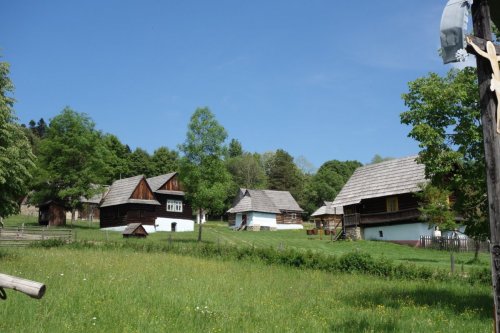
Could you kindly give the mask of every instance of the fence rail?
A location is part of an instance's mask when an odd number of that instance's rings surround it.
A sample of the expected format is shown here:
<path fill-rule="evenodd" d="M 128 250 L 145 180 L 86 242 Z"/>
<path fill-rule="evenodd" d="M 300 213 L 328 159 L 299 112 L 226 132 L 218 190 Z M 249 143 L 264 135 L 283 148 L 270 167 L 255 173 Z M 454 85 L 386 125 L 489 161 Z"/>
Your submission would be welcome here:
<path fill-rule="evenodd" d="M 73 230 L 69 229 L 64 229 L 40 227 L 39 228 L 33 227 L 5 227 L 0 229 L 0 247 L 20 247 L 27 246 L 33 242 L 54 239 L 70 242 L 74 239 Z"/>
<path fill-rule="evenodd" d="M 479 246 L 479 251 L 485 252 L 489 252 L 489 243 L 485 241 L 480 242 L 477 244 L 475 240 L 469 238 L 463 237 L 455 238 L 457 237 L 444 237 L 424 236 L 420 236 L 420 247 L 425 248 L 430 248 L 439 250 L 452 251 L 462 252 L 471 251 L 475 251 L 477 245 Z"/>

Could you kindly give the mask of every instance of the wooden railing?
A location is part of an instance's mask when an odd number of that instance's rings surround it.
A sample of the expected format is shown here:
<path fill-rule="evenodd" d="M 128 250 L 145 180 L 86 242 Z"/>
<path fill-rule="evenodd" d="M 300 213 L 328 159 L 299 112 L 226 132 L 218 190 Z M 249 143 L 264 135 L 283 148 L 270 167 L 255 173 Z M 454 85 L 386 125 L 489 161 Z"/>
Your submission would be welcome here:
<path fill-rule="evenodd" d="M 416 208 L 412 208 L 414 209 L 409 209 L 392 212 L 386 212 L 367 214 L 348 214 L 344 215 L 344 225 L 347 227 L 362 225 L 366 225 L 382 223 L 392 222 L 416 219 L 420 216 L 420 211 Z"/>
<path fill-rule="evenodd" d="M 393 212 L 387 212 L 368 214 L 361 214 L 361 224 L 365 225 L 368 224 L 373 224 L 399 221 L 416 219 L 420 216 L 420 212 L 416 207 L 411 209 L 401 210 Z"/>
<path fill-rule="evenodd" d="M 345 227 L 349 227 L 356 226 L 360 224 L 360 214 L 356 213 L 357 214 L 345 214 L 343 217 L 344 225 Z"/>
<path fill-rule="evenodd" d="M 0 247 L 26 246 L 33 242 L 54 239 L 70 242 L 73 240 L 73 231 L 69 229 L 51 228 L 41 227 L 5 227 L 0 229 Z"/>

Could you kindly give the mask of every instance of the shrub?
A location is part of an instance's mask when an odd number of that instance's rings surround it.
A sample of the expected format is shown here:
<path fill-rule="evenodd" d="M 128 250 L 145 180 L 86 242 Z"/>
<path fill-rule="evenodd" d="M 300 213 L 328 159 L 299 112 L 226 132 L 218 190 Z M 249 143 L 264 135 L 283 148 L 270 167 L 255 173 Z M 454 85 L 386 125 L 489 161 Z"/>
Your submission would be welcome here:
<path fill-rule="evenodd" d="M 67 244 L 65 240 L 57 239 L 45 239 L 47 240 L 38 241 L 34 242 L 29 245 L 31 247 L 39 247 L 46 248 L 59 247 Z"/>
<path fill-rule="evenodd" d="M 344 272 L 362 272 L 367 273 L 372 271 L 375 263 L 371 255 L 367 253 L 357 251 L 355 252 L 348 253 L 340 257 L 339 262 L 339 269 Z"/>

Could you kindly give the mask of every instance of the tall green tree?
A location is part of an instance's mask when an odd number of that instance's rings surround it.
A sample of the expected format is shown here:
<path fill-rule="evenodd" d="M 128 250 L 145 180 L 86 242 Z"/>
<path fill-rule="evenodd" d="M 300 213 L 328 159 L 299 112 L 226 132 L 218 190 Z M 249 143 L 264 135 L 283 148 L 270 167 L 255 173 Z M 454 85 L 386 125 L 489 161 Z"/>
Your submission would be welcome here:
<path fill-rule="evenodd" d="M 91 198 L 98 190 L 94 184 L 102 184 L 102 170 L 104 166 L 103 161 L 105 150 L 100 134 L 95 128 L 95 124 L 87 114 L 75 112 L 67 106 L 62 112 L 51 120 L 45 138 L 40 142 L 35 186 L 36 190 L 34 200 L 39 203 L 49 199 L 61 200 L 72 212 L 72 222 L 74 218 L 74 212 L 80 202 L 81 197 Z"/>
<path fill-rule="evenodd" d="M 115 180 L 132 176 L 135 176 L 131 172 L 129 167 L 130 155 L 131 153 L 129 147 L 121 143 L 117 136 L 110 134 L 105 134 L 102 138 L 102 142 L 105 148 L 105 153 L 103 157 L 104 161 L 104 167 L 102 170 L 104 184 L 111 184 Z"/>
<path fill-rule="evenodd" d="M 318 196 L 316 204 L 320 204 L 324 201 L 333 201 L 342 188 L 349 179 L 356 169 L 363 165 L 357 161 L 348 161 L 330 160 L 323 164 L 313 178 L 313 186 Z"/>
<path fill-rule="evenodd" d="M 307 202 L 303 207 L 309 214 L 323 204 L 324 201 L 333 201 L 342 188 L 356 169 L 363 165 L 357 161 L 347 161 L 331 160 L 324 163 L 312 177 L 309 183 L 306 182 Z"/>
<path fill-rule="evenodd" d="M 267 162 L 267 170 L 268 188 L 274 190 L 289 191 L 301 207 L 306 202 L 306 198 L 304 190 L 306 181 L 309 178 L 301 172 L 295 164 L 293 158 L 289 153 L 282 149 L 278 149 L 272 157 Z"/>
<path fill-rule="evenodd" d="M 455 195 L 456 201 L 452 207 L 464 220 L 466 227 L 466 234 L 476 239 L 484 239 L 489 235 L 489 231 L 483 142 L 476 71 L 472 67 L 462 70 L 453 69 L 443 77 L 433 73 L 409 83 L 409 92 L 402 95 L 408 111 L 401 113 L 401 122 L 412 127 L 408 136 L 418 141 L 421 150 L 417 161 L 424 164 L 427 178 L 431 180 L 432 184 L 442 190 L 447 190 Z"/>
<path fill-rule="evenodd" d="M 130 174 L 129 176 L 138 175 L 144 175 L 147 177 L 155 176 L 151 159 L 151 157 L 147 151 L 141 148 L 137 147 L 132 153 L 128 155 L 129 160 L 128 163 L 128 170 Z"/>
<path fill-rule="evenodd" d="M 180 176 L 187 193 L 187 197 L 194 209 L 200 212 L 204 209 L 213 214 L 218 214 L 222 213 L 225 207 L 225 203 L 231 187 L 231 177 L 227 170 L 223 159 L 226 153 L 225 141 L 228 136 L 223 126 L 218 123 L 213 113 L 207 108 L 198 108 L 191 117 L 185 142 L 179 146 L 179 150 L 183 153 L 183 157 L 181 161 Z M 198 241 L 202 240 L 202 224 L 200 223 L 199 228 Z"/>
<path fill-rule="evenodd" d="M 153 175 L 155 176 L 178 171 L 179 169 L 180 160 L 179 153 L 174 150 L 170 150 L 166 147 L 160 147 L 155 150 L 151 159 L 151 166 Z"/>
<path fill-rule="evenodd" d="M 19 201 L 23 196 L 27 194 L 27 185 L 32 176 L 32 172 L 34 157 L 32 153 L 30 144 L 22 128 L 16 122 L 16 118 L 13 109 L 12 109 L 15 101 L 11 95 L 14 91 L 14 87 L 9 77 L 9 65 L 5 62 L 0 62 L 0 224 L 4 216 L 5 217 L 19 212 Z"/>
<path fill-rule="evenodd" d="M 242 155 L 228 159 L 227 164 L 228 169 L 237 188 L 262 189 L 266 187 L 266 178 L 265 171 L 260 161 L 260 157 L 261 156 L 249 153 L 243 153 Z"/>
<path fill-rule="evenodd" d="M 281 190 L 293 192 L 297 192 L 301 186 L 301 175 L 300 171 L 294 162 L 293 157 L 289 153 L 282 149 L 278 149 L 272 159 L 268 172 L 268 183 L 269 189 L 276 190 Z"/>
<path fill-rule="evenodd" d="M 238 140 L 233 138 L 229 143 L 228 154 L 230 158 L 239 157 L 239 156 L 243 155 L 243 149 L 241 144 Z"/>

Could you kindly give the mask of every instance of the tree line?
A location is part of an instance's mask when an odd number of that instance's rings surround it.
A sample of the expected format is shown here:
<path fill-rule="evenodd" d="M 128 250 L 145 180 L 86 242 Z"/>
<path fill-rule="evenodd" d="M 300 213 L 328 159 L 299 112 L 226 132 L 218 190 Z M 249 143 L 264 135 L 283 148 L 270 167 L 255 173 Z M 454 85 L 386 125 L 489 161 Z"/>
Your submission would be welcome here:
<path fill-rule="evenodd" d="M 285 149 L 260 153 L 246 151 L 235 137 L 229 140 L 226 130 L 217 121 L 213 113 L 206 107 L 195 110 L 187 127 L 186 140 L 175 148 L 161 146 L 151 154 L 141 148 L 131 149 L 129 145 L 121 142 L 117 136 L 97 130 L 96 125 L 90 116 L 67 107 L 47 122 L 42 118 L 37 121 L 32 120 L 25 124 L 18 124 L 14 111 L 13 86 L 9 78 L 9 64 L 0 62 L 0 109 L 1 113 L 0 132 L 0 193 L 3 197 L 0 204 L 0 216 L 4 217 L 17 212 L 19 199 L 28 194 L 32 204 L 40 204 L 50 200 L 57 200 L 73 211 L 79 206 L 82 198 L 89 198 L 101 191 L 101 185 L 110 185 L 115 180 L 142 174 L 147 178 L 171 172 L 178 172 L 186 189 L 188 199 L 195 209 L 207 209 L 211 215 L 221 215 L 229 208 L 239 188 L 282 190 L 290 191 L 308 216 L 325 201 L 332 201 L 353 172 L 361 163 L 357 161 L 326 161 L 316 172 L 304 157 L 295 160 Z"/>
<path fill-rule="evenodd" d="M 308 216 L 325 201 L 332 201 L 357 167 L 361 166 L 361 162 L 331 160 L 324 163 L 316 172 L 304 158 L 295 159 L 284 149 L 261 153 L 246 151 L 236 138 L 229 140 L 225 130 L 208 108 L 197 109 L 189 121 L 185 141 L 174 149 L 162 145 L 151 154 L 140 148 L 132 150 L 115 135 L 98 131 L 92 119 L 67 107 L 47 123 L 43 118 L 36 122 L 32 120 L 26 125 L 19 125 L 14 112 L 13 85 L 9 78 L 9 64 L 0 61 L 0 218 L 16 213 L 19 208 L 19 199 L 31 192 L 32 203 L 38 204 L 50 199 L 62 200 L 68 208 L 76 208 L 82 197 L 90 197 L 101 189 L 96 185 L 108 185 L 118 179 L 142 174 L 148 177 L 178 171 L 187 191 L 187 197 L 195 209 L 208 209 L 212 215 L 222 214 L 230 205 L 239 188 L 289 190 Z M 402 96 L 407 110 L 401 114 L 401 122 L 410 126 L 409 136 L 417 141 L 421 149 L 418 160 L 425 165 L 426 176 L 432 182 L 419 193 L 422 216 L 432 224 L 448 229 L 457 228 L 459 223 L 467 226 L 466 233 L 478 240 L 487 238 L 489 234 L 483 143 L 476 75 L 474 68 L 452 69 L 444 76 L 433 73 L 409 83 L 409 91 Z M 388 159 L 375 154 L 372 164 Z"/>

